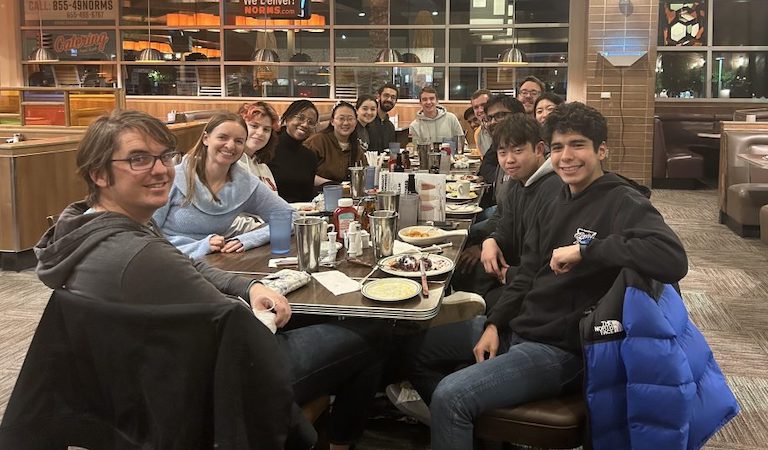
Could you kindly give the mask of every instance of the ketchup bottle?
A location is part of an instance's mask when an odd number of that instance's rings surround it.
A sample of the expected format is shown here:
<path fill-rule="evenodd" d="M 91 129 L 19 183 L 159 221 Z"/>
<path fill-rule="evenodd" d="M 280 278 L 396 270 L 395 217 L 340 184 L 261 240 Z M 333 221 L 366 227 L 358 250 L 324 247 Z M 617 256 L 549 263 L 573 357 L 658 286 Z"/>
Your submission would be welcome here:
<path fill-rule="evenodd" d="M 350 198 L 341 198 L 339 200 L 337 209 L 333 212 L 333 223 L 338 234 L 337 239 L 338 241 L 343 243 L 351 222 L 358 220 L 358 214 L 357 210 L 353 205 L 353 200 Z"/>

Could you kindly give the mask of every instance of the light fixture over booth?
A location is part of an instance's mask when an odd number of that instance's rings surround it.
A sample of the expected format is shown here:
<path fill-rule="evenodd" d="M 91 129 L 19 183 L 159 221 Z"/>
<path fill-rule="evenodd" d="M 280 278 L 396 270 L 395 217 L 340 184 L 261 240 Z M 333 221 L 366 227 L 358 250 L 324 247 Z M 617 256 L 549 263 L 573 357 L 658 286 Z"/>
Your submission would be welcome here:
<path fill-rule="evenodd" d="M 517 32 L 515 25 L 516 21 L 516 0 L 512 0 L 511 5 L 512 18 L 511 22 L 512 42 L 512 47 L 506 49 L 498 56 L 498 63 L 501 65 L 513 66 L 526 65 L 523 53 L 518 49 Z"/>
<path fill-rule="evenodd" d="M 150 63 L 155 62 L 159 62 L 163 61 L 163 57 L 161 53 L 156 49 L 152 47 L 151 24 L 151 0 L 148 0 L 147 5 L 147 18 L 146 16 L 148 31 L 148 42 L 147 40 L 148 45 L 147 48 L 143 49 L 138 56 L 136 60 L 138 62 L 146 62 Z"/>
<path fill-rule="evenodd" d="M 391 1 L 393 0 L 387 0 L 387 48 L 380 50 L 377 55 L 374 61 L 375 64 L 403 64 L 402 55 L 391 46 L 391 32 L 390 27 Z"/>
<path fill-rule="evenodd" d="M 42 23 L 42 12 L 39 6 L 42 2 L 37 2 L 38 7 L 39 29 L 39 38 L 38 47 L 30 54 L 29 59 L 30 62 L 45 63 L 57 62 L 58 59 L 55 53 L 51 49 L 44 47 L 44 39 Z"/>

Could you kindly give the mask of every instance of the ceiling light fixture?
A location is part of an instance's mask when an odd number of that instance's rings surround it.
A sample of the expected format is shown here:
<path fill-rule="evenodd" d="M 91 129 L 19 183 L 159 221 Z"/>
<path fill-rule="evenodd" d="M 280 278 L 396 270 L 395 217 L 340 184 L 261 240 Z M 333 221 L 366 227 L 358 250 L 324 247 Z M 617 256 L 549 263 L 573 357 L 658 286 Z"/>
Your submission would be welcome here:
<path fill-rule="evenodd" d="M 523 54 L 517 47 L 517 33 L 515 25 L 516 19 L 516 0 L 512 0 L 512 19 L 511 23 L 512 37 L 512 47 L 505 49 L 499 56 L 498 61 L 499 65 L 514 66 L 526 65 Z"/>
<path fill-rule="evenodd" d="M 268 40 L 267 19 L 266 9 L 265 8 L 264 21 L 264 29 L 263 31 L 264 35 L 263 46 L 255 50 L 252 56 L 252 61 L 262 63 L 271 64 L 280 62 L 280 58 L 276 51 L 272 49 L 267 47 Z"/>
<path fill-rule="evenodd" d="M 138 56 L 136 60 L 138 62 L 145 62 L 152 63 L 161 62 L 163 58 L 162 54 L 156 49 L 152 47 L 151 34 L 151 0 L 148 0 L 147 5 L 147 14 L 146 21 L 147 19 L 148 44 L 147 48 L 143 49 Z"/>
<path fill-rule="evenodd" d="M 374 62 L 376 64 L 402 64 L 402 57 L 400 53 L 391 46 L 391 27 L 390 29 L 391 0 L 387 1 L 387 45 L 388 47 L 379 51 Z"/>
<path fill-rule="evenodd" d="M 57 62 L 58 59 L 55 53 L 51 49 L 44 47 L 44 39 L 42 23 L 42 12 L 40 8 L 41 2 L 37 2 L 38 7 L 39 29 L 39 39 L 38 46 L 29 57 L 29 62 L 46 63 Z"/>

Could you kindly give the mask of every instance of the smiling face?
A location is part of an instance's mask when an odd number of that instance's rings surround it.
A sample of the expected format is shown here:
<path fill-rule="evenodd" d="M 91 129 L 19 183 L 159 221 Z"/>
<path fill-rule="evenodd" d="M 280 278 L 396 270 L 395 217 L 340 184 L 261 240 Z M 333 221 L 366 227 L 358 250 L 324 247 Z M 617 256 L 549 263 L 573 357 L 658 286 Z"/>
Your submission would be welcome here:
<path fill-rule="evenodd" d="M 382 94 L 377 94 L 377 101 L 378 99 L 380 109 L 385 113 L 387 113 L 394 108 L 397 102 L 398 98 L 398 93 L 396 90 L 389 88 L 384 88 L 381 93 Z"/>
<path fill-rule="evenodd" d="M 543 99 L 539 101 L 535 108 L 535 119 L 541 124 L 543 124 L 547 116 L 554 110 L 557 105 L 551 101 L 547 99 Z"/>
<path fill-rule="evenodd" d="M 166 167 L 160 161 L 155 160 L 151 168 L 145 171 L 139 171 L 133 170 L 127 161 L 111 161 L 112 178 L 111 183 L 105 170 L 89 174 L 99 190 L 99 201 L 98 206 L 106 210 L 121 213 L 142 224 L 148 223 L 153 213 L 167 203 L 169 192 L 175 176 L 174 166 Z M 128 130 L 121 133 L 117 140 L 118 146 L 112 157 L 113 160 L 128 158 L 135 155 L 144 155 L 159 156 L 174 149 L 167 148 L 139 131 Z"/>
<path fill-rule="evenodd" d="M 286 131 L 294 140 L 303 141 L 309 137 L 315 130 L 318 119 L 317 113 L 312 108 L 307 108 L 292 116 L 285 122 L 286 127 Z"/>
<path fill-rule="evenodd" d="M 427 117 L 434 118 L 437 114 L 437 107 L 438 103 L 436 94 L 429 92 L 422 92 L 419 99 L 419 102 L 423 112 Z"/>
<path fill-rule="evenodd" d="M 360 123 L 364 125 L 367 125 L 373 121 L 376 116 L 377 112 L 377 105 L 375 101 L 371 100 L 365 100 L 357 110 L 357 118 Z"/>
<path fill-rule="evenodd" d="M 541 90 L 540 85 L 533 81 L 527 81 L 521 85 L 518 93 L 517 98 L 520 102 L 522 102 L 525 109 L 526 114 L 533 114 L 534 104 L 536 100 L 541 94 Z"/>
<path fill-rule="evenodd" d="M 563 181 L 569 185 L 570 191 L 574 194 L 581 192 L 597 179 L 603 175 L 601 163 L 606 156 L 607 148 L 603 141 L 596 150 L 592 141 L 585 136 L 575 132 L 568 132 L 562 133 L 555 131 L 552 135 L 550 146 L 552 166 Z"/>
<path fill-rule="evenodd" d="M 476 118 L 481 122 L 486 120 L 484 108 L 489 98 L 487 94 L 482 94 L 476 98 L 471 100 L 471 105 Z"/>
<path fill-rule="evenodd" d="M 270 139 L 272 131 L 272 120 L 269 116 L 263 115 L 248 123 L 248 137 L 245 144 L 245 152 L 251 157 L 258 151 L 264 148 Z"/>
<path fill-rule="evenodd" d="M 217 166 L 224 166 L 228 168 L 239 160 L 244 150 L 245 143 L 247 136 L 247 132 L 239 123 L 232 121 L 226 121 L 215 127 L 210 133 L 204 132 L 202 143 L 207 147 L 206 155 L 206 168 Z"/>
<path fill-rule="evenodd" d="M 540 142 L 535 146 L 529 142 L 518 146 L 509 142 L 501 145 L 497 148 L 497 154 L 499 165 L 504 169 L 505 173 L 514 179 L 524 183 L 535 173 L 544 161 L 544 143 Z"/>
<path fill-rule="evenodd" d="M 333 125 L 336 136 L 347 139 L 355 129 L 357 120 L 354 109 L 346 106 L 341 106 L 336 109 L 330 123 Z"/>

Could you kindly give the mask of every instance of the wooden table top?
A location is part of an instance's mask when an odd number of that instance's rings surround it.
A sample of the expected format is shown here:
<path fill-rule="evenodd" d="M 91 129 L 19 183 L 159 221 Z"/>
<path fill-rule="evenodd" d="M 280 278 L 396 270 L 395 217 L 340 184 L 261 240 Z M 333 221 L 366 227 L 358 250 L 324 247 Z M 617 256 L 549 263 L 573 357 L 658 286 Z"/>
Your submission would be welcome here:
<path fill-rule="evenodd" d="M 745 153 L 737 154 L 737 157 L 748 162 L 749 164 L 757 167 L 763 169 L 768 169 L 768 159 L 765 159 L 768 155 Z"/>
<path fill-rule="evenodd" d="M 307 285 L 291 293 L 287 297 L 294 312 L 322 315 L 344 316 L 410 320 L 428 320 L 437 315 L 444 292 L 453 272 L 429 278 L 430 295 L 426 297 L 420 296 L 400 302 L 379 302 L 367 299 L 359 291 L 338 296 L 334 295 L 313 278 Z M 272 255 L 268 245 L 240 253 L 223 254 L 219 253 L 207 255 L 203 260 L 213 267 L 257 279 L 284 268 L 271 268 L 267 265 L 270 259 L 297 255 L 295 240 L 292 240 L 290 253 L 282 255 Z M 337 270 L 342 272 L 353 279 L 361 279 L 369 273 L 371 268 L 347 261 L 343 247 L 337 254 L 337 261 L 341 261 L 335 269 L 320 266 L 320 271 Z M 451 242 L 452 246 L 444 249 L 442 255 L 451 259 L 455 264 L 468 236 L 451 236 L 446 238 L 446 242 Z M 372 265 L 374 261 L 372 248 L 367 248 L 359 259 Z M 460 229 L 468 229 L 473 221 L 465 219 L 453 219 Z M 368 279 L 384 278 L 392 276 L 378 269 Z"/>

